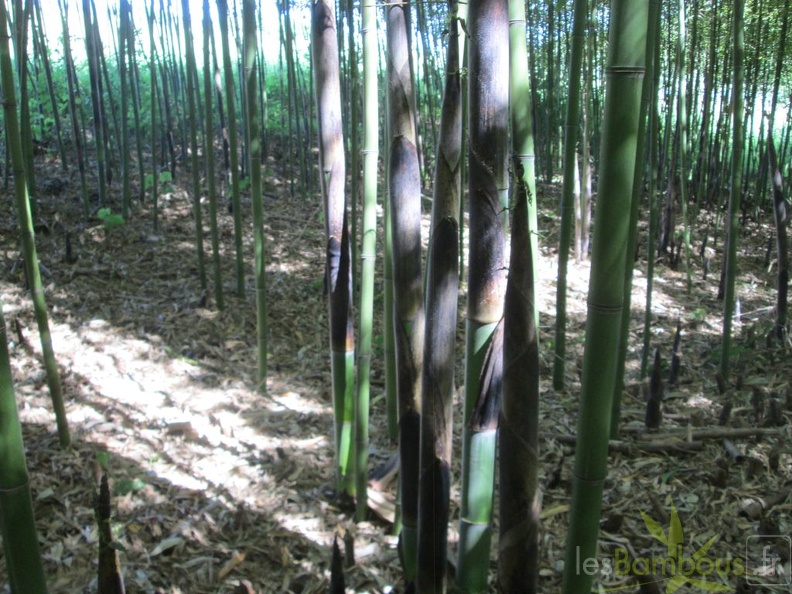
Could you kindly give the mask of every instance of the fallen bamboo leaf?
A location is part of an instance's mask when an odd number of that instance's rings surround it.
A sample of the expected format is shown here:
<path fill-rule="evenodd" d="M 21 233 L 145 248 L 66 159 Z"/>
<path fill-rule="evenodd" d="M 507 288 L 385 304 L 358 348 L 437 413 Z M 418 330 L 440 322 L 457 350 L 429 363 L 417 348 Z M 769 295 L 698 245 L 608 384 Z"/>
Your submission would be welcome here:
<path fill-rule="evenodd" d="M 177 537 L 169 537 L 162 541 L 151 551 L 150 556 L 153 557 L 159 555 L 176 547 L 184 543 L 184 539 L 180 537 L 176 536 Z"/>
<path fill-rule="evenodd" d="M 234 551 L 231 558 L 218 572 L 218 580 L 222 580 L 226 577 L 239 565 L 244 561 L 246 556 L 244 552 Z"/>

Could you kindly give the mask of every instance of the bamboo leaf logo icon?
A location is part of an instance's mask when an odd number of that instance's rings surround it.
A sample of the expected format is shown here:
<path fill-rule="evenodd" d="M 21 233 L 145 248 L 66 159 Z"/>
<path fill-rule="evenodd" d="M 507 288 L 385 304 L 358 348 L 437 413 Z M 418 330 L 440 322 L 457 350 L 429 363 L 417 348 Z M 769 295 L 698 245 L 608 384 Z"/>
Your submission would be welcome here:
<path fill-rule="evenodd" d="M 684 542 L 684 533 L 681 521 L 673 503 L 668 534 L 659 523 L 642 511 L 641 514 L 647 529 L 653 538 L 666 546 L 668 559 L 673 560 L 676 573 L 669 581 L 665 590 L 666 594 L 673 594 L 686 584 L 690 584 L 695 587 L 708 592 L 717 592 L 734 591 L 730 586 L 704 579 L 695 578 L 690 575 L 685 575 L 681 570 L 682 554 Z M 716 534 L 697 550 L 692 555 L 688 560 L 698 567 L 698 561 L 704 558 L 712 545 L 720 536 Z"/>

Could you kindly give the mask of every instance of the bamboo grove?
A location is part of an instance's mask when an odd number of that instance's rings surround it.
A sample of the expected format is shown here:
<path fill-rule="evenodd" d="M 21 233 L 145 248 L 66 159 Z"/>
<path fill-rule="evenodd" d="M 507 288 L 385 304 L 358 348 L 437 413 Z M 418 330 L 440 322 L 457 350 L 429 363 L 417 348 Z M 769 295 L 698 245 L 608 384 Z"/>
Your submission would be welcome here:
<path fill-rule="evenodd" d="M 591 260 L 577 424 L 577 440 L 563 588 L 566 594 L 590 592 L 591 575 L 573 572 L 576 556 L 595 557 L 608 462 L 608 439 L 619 438 L 626 363 L 634 358 L 644 379 L 651 364 L 652 300 L 656 260 L 685 271 L 688 292 L 697 267 L 709 267 L 712 244 L 722 245 L 723 326 L 719 373 L 726 381 L 732 372 L 732 333 L 741 221 L 773 218 L 779 287 L 771 340 L 787 343 L 787 207 L 782 184 L 791 153 L 791 74 L 785 66 L 790 3 L 773 0 L 599 0 L 426 2 L 276 1 L 276 23 L 265 22 L 261 4 L 252 0 L 109 2 L 59 0 L 55 32 L 40 0 L 0 0 L 0 21 L 12 31 L 0 33 L 5 135 L 4 180 L 14 187 L 27 272 L 60 442 L 66 448 L 70 440 L 37 260 L 33 227 L 37 190 L 33 161 L 35 144 L 48 139 L 64 168 L 79 177 L 84 217 L 148 217 L 158 230 L 162 193 L 178 176 L 189 186 L 195 227 L 194 268 L 209 307 L 255 307 L 258 389 L 267 392 L 268 308 L 263 180 L 275 163 L 283 170 L 291 199 L 322 204 L 327 304 L 328 374 L 334 414 L 335 490 L 340 500 L 355 504 L 356 520 L 368 519 L 369 415 L 383 414 L 399 463 L 397 530 L 405 584 L 420 593 L 447 591 L 447 566 L 455 566 L 455 588 L 462 592 L 538 592 L 541 494 L 539 455 L 540 380 L 552 380 L 543 397 L 566 390 L 572 373 L 567 348 L 567 259 Z M 25 463 L 4 341 L 0 348 L 0 509 L 13 592 L 45 592 L 32 520 Z M 540 345 L 538 257 L 542 250 L 557 251 L 555 321 Z M 219 212 L 225 205 L 233 216 L 234 290 L 229 294 L 221 274 Z M 638 251 L 647 260 L 646 303 L 632 303 L 634 259 Z M 372 366 L 385 369 L 384 406 L 372 411 Z M 640 305 L 646 312 L 641 344 L 631 344 L 630 311 Z M 540 193 L 555 184 L 562 191 L 550 214 L 539 213 Z M 449 523 L 458 522 L 457 559 L 449 559 Z M 247 227 L 254 236 L 253 262 L 246 263 L 242 238 Z M 550 237 L 542 228 L 542 217 L 558 217 L 559 235 Z M 489 566 L 497 515 L 497 571 Z M 459 480 L 459 502 L 450 495 Z"/>

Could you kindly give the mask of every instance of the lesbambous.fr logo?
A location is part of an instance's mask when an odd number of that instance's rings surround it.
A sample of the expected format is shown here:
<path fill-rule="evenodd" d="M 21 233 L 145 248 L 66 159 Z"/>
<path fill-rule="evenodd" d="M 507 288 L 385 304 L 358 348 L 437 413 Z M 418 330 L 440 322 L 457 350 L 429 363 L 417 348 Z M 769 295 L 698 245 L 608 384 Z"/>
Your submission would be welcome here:
<path fill-rule="evenodd" d="M 606 582 L 618 577 L 637 576 L 643 582 L 652 581 L 665 585 L 664 593 L 671 594 L 680 591 L 685 585 L 689 586 L 683 591 L 718 592 L 733 591 L 733 577 L 745 576 L 749 584 L 757 574 L 752 566 L 754 559 L 736 556 L 716 557 L 710 554 L 711 547 L 719 538 L 718 533 L 694 551 L 690 543 L 686 546 L 682 524 L 676 509 L 672 504 L 670 522 L 667 532 L 657 521 L 641 511 L 645 527 L 654 540 L 665 546 L 664 554 L 653 554 L 647 557 L 635 557 L 625 548 L 618 548 L 612 557 L 601 559 L 581 559 L 579 548 L 576 557 L 576 570 L 592 576 L 598 575 Z M 785 567 L 777 563 L 772 569 L 774 578 L 784 577 Z M 614 592 L 626 589 L 623 585 L 611 588 L 600 588 L 600 592 Z M 767 562 L 757 558 L 757 564 Z M 787 583 L 776 579 L 773 583 Z M 627 589 L 634 589 L 632 584 Z M 746 555 L 750 554 L 746 548 Z"/>

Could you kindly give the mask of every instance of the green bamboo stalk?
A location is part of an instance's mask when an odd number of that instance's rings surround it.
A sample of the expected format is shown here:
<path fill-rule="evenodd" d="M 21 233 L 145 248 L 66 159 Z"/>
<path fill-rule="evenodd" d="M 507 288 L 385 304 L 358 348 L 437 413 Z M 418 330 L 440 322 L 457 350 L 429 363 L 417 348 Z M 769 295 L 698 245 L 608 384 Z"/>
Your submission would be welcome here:
<path fill-rule="evenodd" d="M 34 25 L 34 35 L 38 35 L 38 44 L 46 79 L 47 87 L 51 105 L 61 161 L 61 167 L 64 172 L 68 171 L 68 160 L 66 154 L 66 146 L 63 137 L 60 109 L 54 86 L 54 82 L 49 54 L 49 48 L 46 39 L 45 27 L 42 13 L 41 0 L 36 0 L 34 6 L 36 17 L 36 25 Z"/>
<path fill-rule="evenodd" d="M 129 35 L 130 20 L 131 7 L 128 0 L 120 0 L 119 50 L 118 55 L 121 101 L 121 140 L 122 192 L 122 214 L 125 219 L 129 219 L 131 189 L 130 170 L 130 143 L 128 125 L 128 101 L 127 56 L 126 45 Z"/>
<path fill-rule="evenodd" d="M 3 108 L 13 171 L 14 188 L 17 205 L 18 224 L 21 236 L 27 278 L 31 293 L 35 316 L 39 332 L 47 383 L 55 415 L 60 445 L 64 448 L 68 448 L 71 442 L 65 409 L 59 371 L 53 348 L 43 285 L 42 285 L 27 187 L 24 157 L 21 144 L 13 70 L 9 46 L 8 22 L 5 2 L 0 2 L 0 61 Z"/>
<path fill-rule="evenodd" d="M 417 570 L 417 590 L 423 593 L 443 593 L 445 589 L 451 472 L 455 351 L 458 301 L 458 228 L 459 198 L 461 194 L 462 124 L 460 51 L 465 46 L 460 44 L 458 6 L 456 0 L 450 0 L 449 6 L 450 19 L 446 66 L 446 77 L 437 147 L 434 190 L 427 270 L 425 336 L 421 398 Z"/>
<path fill-rule="evenodd" d="M 83 150 L 82 131 L 79 123 L 76 87 L 76 77 L 73 66 L 67 16 L 68 10 L 68 0 L 59 0 L 59 7 L 61 16 L 64 63 L 64 67 L 66 71 L 67 85 L 69 96 L 69 108 L 72 134 L 79 171 L 83 214 L 84 218 L 88 219 L 89 211 L 89 206 L 84 154 Z"/>
<path fill-rule="evenodd" d="M 568 91 L 568 98 L 565 125 L 564 154 L 564 167 L 561 206 L 561 221 L 556 302 L 555 349 L 553 369 L 553 386 L 555 390 L 562 390 L 565 382 L 564 376 L 566 359 L 566 301 L 568 261 L 571 242 L 574 211 L 573 204 L 574 174 L 577 167 L 577 148 L 579 131 L 582 61 L 585 38 L 585 25 L 588 12 L 588 0 L 575 0 Z"/>
<path fill-rule="evenodd" d="M 6 324 L 0 302 L 0 527 L 2 531 L 5 559 L 11 592 L 22 594 L 46 594 L 47 588 L 40 553 L 31 498 L 23 441 L 11 373 Z M 0 53 L 7 54 L 7 34 L 3 23 L 1 33 Z M 0 0 L 0 17 L 5 24 L 5 1 Z"/>
<path fill-rule="evenodd" d="M 357 504 L 356 509 L 356 520 L 365 520 L 367 513 L 367 482 L 371 352 L 372 348 L 374 311 L 374 287 L 376 252 L 376 227 L 378 146 L 379 130 L 377 65 L 378 61 L 376 11 L 375 2 L 369 1 L 362 4 L 363 100 L 364 127 L 363 150 L 363 207 L 361 224 L 360 309 L 358 361 L 357 366 L 357 384 L 358 390 L 355 413 L 355 467 Z"/>
<path fill-rule="evenodd" d="M 213 274 L 215 300 L 218 308 L 222 310 L 224 306 L 222 275 L 219 242 L 219 235 L 217 215 L 217 196 L 215 174 L 215 169 L 213 107 L 213 70 L 210 63 L 210 40 L 212 25 L 209 0 L 204 0 L 203 5 L 203 68 L 205 124 L 204 144 L 206 171 L 206 180 L 209 203 L 210 230 L 212 250 Z"/>
<path fill-rule="evenodd" d="M 659 111 L 657 105 L 660 71 L 659 67 L 660 47 L 659 38 L 661 25 L 659 0 L 650 0 L 649 32 L 654 31 L 653 35 L 655 39 L 654 50 L 650 58 L 647 54 L 647 59 L 652 61 L 650 66 L 647 62 L 647 70 L 651 69 L 652 82 L 648 128 L 650 136 L 647 155 L 647 167 L 649 174 L 648 194 L 649 212 L 649 227 L 647 241 L 647 250 L 646 297 L 644 317 L 643 342 L 640 375 L 641 381 L 647 376 L 650 354 L 652 309 L 652 304 L 657 233 L 659 226 L 659 209 L 656 192 L 658 178 L 657 161 L 657 147 L 659 135 Z"/>
<path fill-rule="evenodd" d="M 469 233 L 468 298 L 466 338 L 465 403 L 462 460 L 462 478 L 457 585 L 461 592 L 482 592 L 486 590 L 490 551 L 496 441 L 502 384 L 503 308 L 506 281 L 505 266 L 505 217 L 508 201 L 509 52 L 508 7 L 507 0 L 481 0 L 470 4 L 468 27 L 470 35 L 469 66 L 469 101 Z"/>
<path fill-rule="evenodd" d="M 592 576 L 580 569 L 578 559 L 595 558 L 604 483 L 607 472 L 608 441 L 616 367 L 615 352 L 602 346 L 618 344 L 622 306 L 630 205 L 633 187 L 642 80 L 644 73 L 649 0 L 612 0 L 603 134 L 600 153 L 601 169 L 598 192 L 599 197 L 592 243 L 592 261 L 580 406 L 579 411 L 572 500 L 562 590 L 563 594 L 578 594 L 590 591 Z"/>
<path fill-rule="evenodd" d="M 189 0 L 182 0 L 183 23 L 186 51 L 187 85 L 187 96 L 190 137 L 192 184 L 192 200 L 195 223 L 195 240 L 196 254 L 200 283 L 202 291 L 206 291 L 208 283 L 207 279 L 203 233 L 202 212 L 200 201 L 200 170 L 198 158 L 198 120 L 196 104 L 196 86 L 197 72 L 190 15 Z M 166 105 L 169 103 L 165 94 L 167 87 L 164 79 L 162 88 Z M 168 130 L 172 129 L 168 124 Z"/>
<path fill-rule="evenodd" d="M 82 0 L 84 18 L 86 52 L 88 62 L 91 93 L 91 101 L 94 123 L 94 133 L 96 141 L 97 166 L 99 182 L 97 189 L 100 205 L 107 205 L 106 173 L 107 163 L 105 136 L 104 113 L 101 107 L 101 75 L 98 56 L 99 48 L 96 47 L 97 43 L 92 18 L 92 0 Z"/>
<path fill-rule="evenodd" d="M 217 5 L 220 24 L 225 92 L 228 120 L 228 138 L 230 154 L 230 175 L 231 193 L 234 223 L 234 236 L 237 291 L 238 298 L 244 297 L 244 265 L 242 239 L 242 210 L 240 194 L 239 163 L 239 144 L 238 140 L 235 95 L 233 79 L 233 72 L 228 35 L 228 9 L 227 0 L 218 0 Z"/>
<path fill-rule="evenodd" d="M 678 0 L 679 29 L 677 40 L 677 57 L 679 68 L 679 90 L 677 98 L 678 153 L 679 157 L 679 196 L 682 209 L 683 223 L 683 238 L 685 254 L 686 288 L 687 295 L 691 294 L 692 286 L 691 253 L 691 227 L 688 203 L 687 178 L 688 149 L 687 132 L 688 128 L 687 117 L 688 113 L 686 104 L 687 100 L 686 60 L 685 41 L 686 37 L 685 8 L 685 0 Z"/>
<path fill-rule="evenodd" d="M 620 335 L 617 351 L 616 380 L 611 409 L 611 439 L 618 439 L 621 419 L 621 398 L 624 387 L 624 377 L 630 331 L 631 312 L 630 310 L 632 291 L 634 259 L 637 243 L 637 227 L 645 161 L 638 157 L 635 162 L 634 180 L 631 199 L 628 238 L 623 294 L 623 304 Z M 655 19 L 659 17 L 659 0 L 649 0 L 648 25 L 646 45 L 647 66 L 642 85 L 639 121 L 636 143 L 636 155 L 644 156 L 646 133 L 648 129 L 647 119 L 653 94 L 653 60 L 656 37 Z M 651 175 L 651 168 L 647 173 Z"/>
<path fill-rule="evenodd" d="M 28 74 L 27 59 L 17 59 L 16 64 L 18 72 L 19 92 L 20 127 L 22 150 L 23 151 L 29 199 L 31 200 L 31 208 L 34 215 L 36 211 L 36 200 L 37 192 L 34 163 L 33 135 L 30 114 L 30 99 L 28 87 Z M 28 25 L 31 19 L 32 3 L 28 0 L 23 5 L 22 0 L 16 0 L 15 5 L 15 16 L 14 23 L 15 29 L 16 55 L 27 58 L 28 52 Z"/>
<path fill-rule="evenodd" d="M 149 35 L 149 48 L 150 52 L 149 61 L 150 89 L 150 102 L 151 112 L 150 116 L 151 124 L 151 161 L 152 165 L 151 178 L 152 213 L 153 221 L 153 229 L 156 233 L 158 229 L 158 211 L 159 207 L 158 194 L 158 188 L 159 166 L 157 155 L 157 105 L 158 101 L 157 96 L 157 77 L 156 46 L 154 36 L 154 0 L 151 0 L 151 4 L 150 9 L 147 9 L 147 16 Z"/>
<path fill-rule="evenodd" d="M 317 0 L 312 6 L 311 43 L 318 120 L 321 187 L 325 217 L 326 255 L 326 278 L 329 297 L 329 321 L 336 445 L 336 475 L 338 492 L 353 496 L 355 485 L 353 470 L 354 376 L 354 338 L 352 304 L 352 284 L 349 236 L 346 205 L 346 168 L 342 122 L 340 72 L 334 4 L 324 0 Z"/>
<path fill-rule="evenodd" d="M 731 187 L 728 212 L 729 230 L 727 245 L 723 324 L 723 329 L 720 371 L 723 378 L 728 380 L 730 368 L 730 359 L 732 322 L 735 298 L 735 285 L 737 246 L 739 238 L 739 222 L 742 181 L 743 123 L 744 98 L 743 94 L 744 82 L 744 0 L 734 0 L 733 31 L 733 58 L 732 123 L 733 127 L 732 144 Z"/>
<path fill-rule="evenodd" d="M 254 0 L 243 0 L 243 11 L 244 75 L 247 100 L 245 121 L 250 141 L 249 161 L 253 210 L 254 253 L 255 257 L 254 265 L 256 296 L 258 361 L 258 389 L 262 394 L 267 392 L 267 311 L 265 265 L 265 243 L 263 217 L 263 202 L 261 176 L 261 126 L 258 107 L 258 92 L 256 60 L 258 52 L 256 32 L 255 5 Z"/>
<path fill-rule="evenodd" d="M 535 158 L 533 128 L 533 107 L 531 94 L 526 35 L 525 3 L 519 0 L 509 0 L 510 70 L 510 106 L 512 137 L 512 152 L 519 160 L 522 172 L 521 183 L 525 184 L 527 194 L 528 224 L 530 231 L 529 239 L 531 244 L 534 300 L 538 299 L 539 280 L 537 272 L 538 268 L 538 210 L 535 173 Z M 534 307 L 535 324 L 538 328 L 539 318 L 539 309 Z"/>

